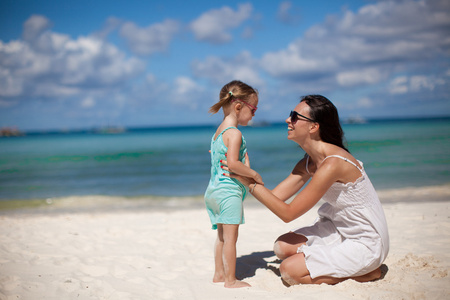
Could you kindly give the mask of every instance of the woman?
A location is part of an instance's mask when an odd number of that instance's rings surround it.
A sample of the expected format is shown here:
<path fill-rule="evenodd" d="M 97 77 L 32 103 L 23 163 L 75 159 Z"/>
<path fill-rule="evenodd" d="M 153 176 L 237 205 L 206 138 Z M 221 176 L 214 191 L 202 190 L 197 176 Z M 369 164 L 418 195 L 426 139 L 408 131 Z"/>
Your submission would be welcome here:
<path fill-rule="evenodd" d="M 327 98 L 319 95 L 310 95 L 303 98 L 286 121 L 288 125 L 288 139 L 297 142 L 306 153 L 294 168 L 291 174 L 276 187 L 272 191 L 249 178 L 236 175 L 224 165 L 224 169 L 229 171 L 231 177 L 239 179 L 259 201 L 285 222 L 294 220 L 306 213 L 322 198 L 325 202 L 318 211 L 319 217 L 313 225 L 295 230 L 280 236 L 276 241 L 274 247 L 275 254 L 281 259 L 280 272 L 283 280 L 289 285 L 300 284 L 335 284 L 349 278 L 362 282 L 374 280 L 381 277 L 381 265 L 389 251 L 389 237 L 384 213 L 374 188 L 364 170 L 362 163 L 354 158 L 343 144 L 343 132 L 340 125 L 337 109 Z M 298 193 L 290 203 L 284 202 Z"/>

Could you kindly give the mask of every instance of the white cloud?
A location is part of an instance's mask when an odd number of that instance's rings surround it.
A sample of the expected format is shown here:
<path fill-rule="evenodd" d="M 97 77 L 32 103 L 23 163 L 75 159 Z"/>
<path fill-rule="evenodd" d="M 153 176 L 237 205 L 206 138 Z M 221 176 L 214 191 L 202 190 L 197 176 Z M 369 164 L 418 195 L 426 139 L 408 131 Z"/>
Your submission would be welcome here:
<path fill-rule="evenodd" d="M 204 13 L 190 24 L 190 28 L 194 34 L 197 40 L 204 41 L 215 44 L 222 44 L 231 41 L 232 37 L 228 30 L 238 27 L 251 16 L 253 8 L 249 2 L 245 4 L 240 4 L 237 11 L 235 11 L 229 7 L 225 6 L 219 9 L 215 9 Z"/>
<path fill-rule="evenodd" d="M 157 52 L 162 52 L 166 51 L 174 35 L 178 33 L 180 25 L 177 21 L 171 20 L 168 19 L 161 23 L 153 24 L 143 28 L 138 27 L 134 22 L 127 22 L 122 25 L 119 34 L 126 40 L 128 45 L 133 52 L 140 55 L 150 55 Z"/>
<path fill-rule="evenodd" d="M 400 70 L 404 71 L 414 68 L 417 73 L 421 68 L 428 69 L 430 60 L 434 62 L 440 57 L 448 57 L 448 50 L 450 43 L 448 36 L 448 29 L 450 25 L 450 1 L 381 1 L 363 7 L 356 13 L 346 10 L 341 15 L 329 16 L 324 23 L 314 26 L 307 31 L 303 37 L 291 43 L 287 48 L 274 52 L 266 53 L 261 60 L 261 64 L 267 73 L 275 77 L 296 82 L 300 79 L 315 82 L 315 88 L 323 88 L 322 84 L 325 80 L 330 84 L 326 87 L 331 90 L 340 86 L 352 86 L 372 84 L 385 80 Z"/>
<path fill-rule="evenodd" d="M 410 86 L 412 91 L 418 91 L 424 89 L 432 91 L 435 87 L 437 83 L 430 79 L 425 76 L 412 76 L 410 79 Z"/>
<path fill-rule="evenodd" d="M 174 103 L 183 105 L 188 107 L 194 109 L 198 107 L 198 101 L 201 95 L 205 88 L 202 87 L 189 77 L 185 77 L 181 76 L 176 78 L 174 82 L 174 87 L 170 101 Z"/>
<path fill-rule="evenodd" d="M 277 14 L 277 18 L 282 22 L 288 24 L 297 24 L 300 19 L 300 15 L 299 10 L 292 6 L 292 1 L 284 1 L 280 3 Z"/>
<path fill-rule="evenodd" d="M 447 83 L 445 79 L 439 77 L 433 76 L 415 75 L 413 76 L 400 76 L 393 79 L 390 83 L 389 88 L 389 92 L 392 94 L 404 94 L 413 92 L 428 91 L 432 91 L 438 86 L 442 86 Z"/>
<path fill-rule="evenodd" d="M 265 54 L 261 60 L 262 67 L 271 75 L 277 77 L 285 77 L 307 75 L 308 77 L 312 73 L 323 72 L 332 70 L 336 68 L 336 62 L 331 58 L 324 57 L 323 59 L 315 58 L 304 54 L 302 50 L 302 42 L 298 43 L 293 43 L 288 46 L 287 49 L 275 52 Z"/>
<path fill-rule="evenodd" d="M 115 17 L 109 17 L 105 22 L 103 28 L 97 32 L 96 31 L 93 35 L 99 38 L 103 39 L 105 38 L 111 33 L 118 29 L 123 23 L 124 22 L 120 19 Z"/>
<path fill-rule="evenodd" d="M 195 81 L 188 77 L 177 77 L 175 81 L 175 92 L 179 95 L 185 97 L 189 97 L 189 94 L 195 93 L 197 90 L 201 89 Z"/>
<path fill-rule="evenodd" d="M 33 15 L 24 23 L 23 38 L 26 41 L 32 41 L 36 38 L 38 37 L 48 29 L 51 27 L 51 23 L 48 19 L 43 16 L 39 15 Z"/>
<path fill-rule="evenodd" d="M 365 97 L 358 99 L 357 103 L 357 107 L 362 108 L 370 108 L 374 105 L 373 104 L 372 100 L 368 97 Z"/>
<path fill-rule="evenodd" d="M 24 83 L 22 78 L 16 78 L 11 74 L 11 70 L 6 66 L 0 65 L 0 97 L 14 97 L 22 94 L 24 87 Z M 0 40 L 0 53 L 4 52 L 7 53 L 9 52 L 7 48 L 12 48 L 7 46 L 13 46 L 11 45 L 4 45 Z"/>
<path fill-rule="evenodd" d="M 43 16 L 33 16 L 25 22 L 24 31 L 24 40 L 11 41 L 7 43 L 0 42 L 0 96 L 5 102 L 8 97 L 21 97 L 25 99 L 36 97 L 53 97 L 58 98 L 84 94 L 94 91 L 114 89 L 142 72 L 144 67 L 144 63 L 135 58 L 127 58 L 124 53 L 119 50 L 113 45 L 95 37 L 79 37 L 73 40 L 67 35 L 55 33 L 48 30 L 50 22 Z"/>
<path fill-rule="evenodd" d="M 85 98 L 84 98 L 81 103 L 81 106 L 84 108 L 90 108 L 94 106 L 95 106 L 95 101 L 93 97 L 89 96 Z"/>
<path fill-rule="evenodd" d="M 249 27 L 246 27 L 242 32 L 241 37 L 244 39 L 251 39 L 253 37 L 254 33 L 254 32 L 253 28 Z"/>
<path fill-rule="evenodd" d="M 407 92 L 408 92 L 408 78 L 405 76 L 395 77 L 390 83 L 390 87 L 389 90 L 391 94 L 403 94 Z"/>
<path fill-rule="evenodd" d="M 234 79 L 240 80 L 256 87 L 264 84 L 264 82 L 261 78 L 258 71 L 258 64 L 256 60 L 252 58 L 250 53 L 244 51 L 232 59 L 228 59 L 211 56 L 206 58 L 203 62 L 195 61 L 192 65 L 192 70 L 195 76 L 202 78 L 206 78 L 211 80 L 217 84 L 222 85 Z"/>
<path fill-rule="evenodd" d="M 380 69 L 375 68 L 371 67 L 373 68 L 351 70 L 337 73 L 337 82 L 342 86 L 352 86 L 364 84 L 374 84 L 380 82 L 385 77 Z"/>

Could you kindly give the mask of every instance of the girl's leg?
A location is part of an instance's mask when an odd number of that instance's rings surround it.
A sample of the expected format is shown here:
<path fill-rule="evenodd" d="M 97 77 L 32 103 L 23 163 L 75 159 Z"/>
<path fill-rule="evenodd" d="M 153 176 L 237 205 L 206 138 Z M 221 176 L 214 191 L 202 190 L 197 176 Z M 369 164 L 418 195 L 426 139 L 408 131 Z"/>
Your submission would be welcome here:
<path fill-rule="evenodd" d="M 239 225 L 235 224 L 223 224 L 223 238 L 224 242 L 223 247 L 223 264 L 225 272 L 225 287 L 230 288 L 248 287 L 251 286 L 247 283 L 242 281 L 238 281 L 235 276 L 236 270 L 236 246 L 238 235 L 238 231 Z"/>
<path fill-rule="evenodd" d="M 278 258 L 283 260 L 297 253 L 297 248 L 306 243 L 307 239 L 305 236 L 297 234 L 293 232 L 288 232 L 277 239 L 274 244 L 274 251 Z"/>
<path fill-rule="evenodd" d="M 305 284 L 320 284 L 324 283 L 329 284 L 336 284 L 343 281 L 347 279 L 351 279 L 355 280 L 359 282 L 366 282 L 370 281 L 375 280 L 381 277 L 381 269 L 379 268 L 365 275 L 360 276 L 356 277 L 346 278 L 337 278 L 325 276 L 317 277 L 313 279 L 310 276 L 309 270 L 307 269 L 304 255 L 303 253 L 299 253 L 289 257 L 282 262 L 280 266 L 280 271 L 282 278 L 288 285 Z"/>
<path fill-rule="evenodd" d="M 222 224 L 217 224 L 217 236 L 214 247 L 215 269 L 213 280 L 213 282 L 217 283 L 218 282 L 224 282 L 225 280 L 225 273 L 223 259 L 223 247 L 224 243 L 223 234 L 223 228 Z"/>

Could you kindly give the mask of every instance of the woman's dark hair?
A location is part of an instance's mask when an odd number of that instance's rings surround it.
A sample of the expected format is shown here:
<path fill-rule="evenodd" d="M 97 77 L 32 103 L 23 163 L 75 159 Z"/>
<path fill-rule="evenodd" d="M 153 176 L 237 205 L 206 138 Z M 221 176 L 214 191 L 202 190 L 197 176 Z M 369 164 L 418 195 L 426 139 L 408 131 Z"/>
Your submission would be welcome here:
<path fill-rule="evenodd" d="M 323 96 L 319 95 L 310 95 L 302 97 L 301 102 L 305 102 L 310 108 L 310 116 L 315 122 L 319 123 L 319 129 L 320 137 L 323 141 L 340 147 L 349 152 L 346 146 L 344 146 L 344 133 L 340 124 L 338 112 L 336 108 L 330 100 Z"/>

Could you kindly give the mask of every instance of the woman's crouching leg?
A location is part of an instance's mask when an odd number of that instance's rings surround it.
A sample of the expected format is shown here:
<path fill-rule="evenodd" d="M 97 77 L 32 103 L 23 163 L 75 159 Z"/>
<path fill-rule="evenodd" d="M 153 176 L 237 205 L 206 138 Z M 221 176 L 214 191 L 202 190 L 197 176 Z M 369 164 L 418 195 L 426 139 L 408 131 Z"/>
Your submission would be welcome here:
<path fill-rule="evenodd" d="M 283 261 L 280 266 L 280 272 L 282 280 L 288 285 L 296 285 L 302 283 L 306 283 L 305 281 L 306 277 L 310 278 L 308 269 L 306 267 L 305 258 L 303 253 L 297 253 L 299 254 L 292 255 L 284 260 Z"/>
<path fill-rule="evenodd" d="M 280 266 L 280 271 L 282 279 L 287 285 L 308 284 L 320 284 L 324 283 L 329 284 L 336 284 L 346 279 L 347 278 L 337 278 L 324 276 L 315 278 L 311 278 L 309 270 L 307 269 L 305 257 L 303 253 L 299 253 L 291 256 L 283 261 Z"/>
<path fill-rule="evenodd" d="M 297 254 L 297 250 L 300 246 L 305 244 L 307 240 L 306 236 L 296 234 L 292 232 L 290 232 L 280 236 L 275 242 L 274 245 L 274 251 L 276 255 L 279 259 L 283 260 L 295 254 Z"/>

